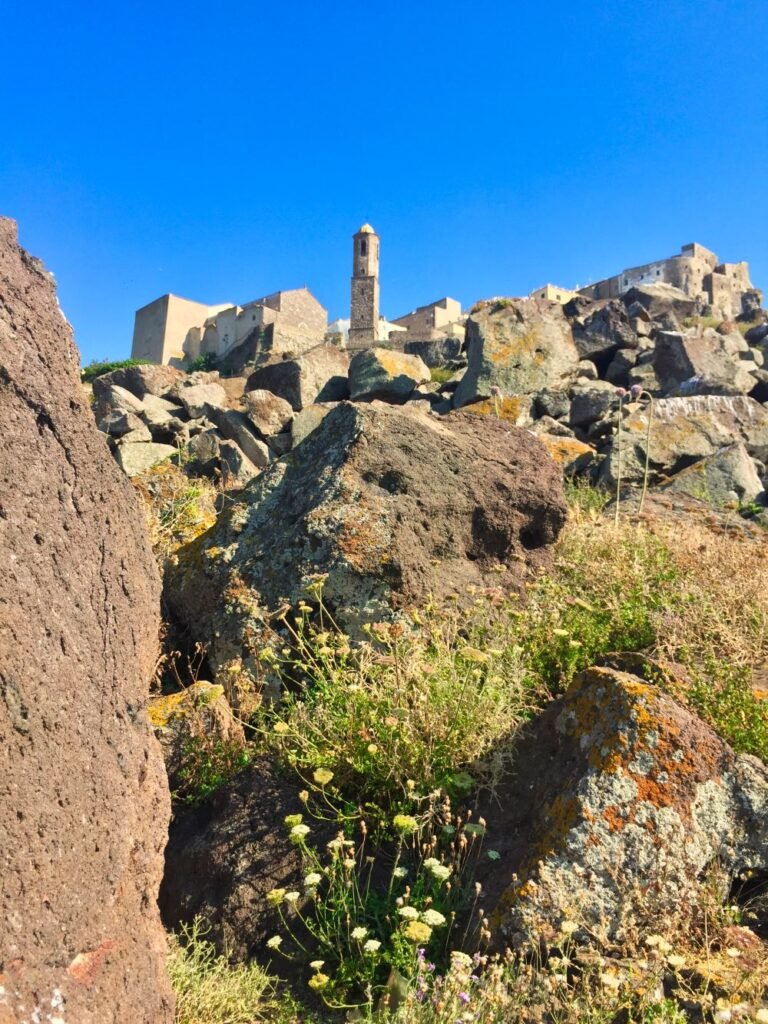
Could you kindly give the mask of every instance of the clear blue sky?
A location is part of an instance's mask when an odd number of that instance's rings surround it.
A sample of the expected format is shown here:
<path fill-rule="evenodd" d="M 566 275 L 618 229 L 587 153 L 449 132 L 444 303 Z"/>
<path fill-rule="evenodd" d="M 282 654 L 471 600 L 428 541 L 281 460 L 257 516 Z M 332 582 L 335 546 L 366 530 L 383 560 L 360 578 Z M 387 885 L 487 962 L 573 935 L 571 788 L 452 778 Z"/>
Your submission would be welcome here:
<path fill-rule="evenodd" d="M 55 271 L 62 307 L 74 326 L 84 361 L 129 355 L 134 309 L 168 291 L 205 302 L 243 302 L 270 291 L 306 283 L 334 316 L 348 315 L 351 234 L 368 219 L 382 236 L 382 311 L 391 317 L 449 293 L 468 305 L 481 296 L 525 293 L 542 283 L 582 284 L 701 241 L 725 260 L 749 259 L 754 283 L 768 290 L 768 16 L 767 0 L 585 0 L 568 3 L 409 0 L 298 2 L 134 0 L 125 4 L 6 0 L 0 22 L 0 212 L 18 219 L 22 243 Z"/>

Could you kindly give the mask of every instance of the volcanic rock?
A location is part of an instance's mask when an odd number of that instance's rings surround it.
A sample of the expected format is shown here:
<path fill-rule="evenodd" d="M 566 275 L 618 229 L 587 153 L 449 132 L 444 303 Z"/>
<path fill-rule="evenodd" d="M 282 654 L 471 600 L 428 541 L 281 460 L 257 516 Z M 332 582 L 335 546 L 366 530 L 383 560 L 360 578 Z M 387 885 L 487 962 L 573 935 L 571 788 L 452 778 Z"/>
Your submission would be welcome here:
<path fill-rule="evenodd" d="M 496 387 L 504 394 L 514 395 L 529 394 L 548 388 L 565 388 L 570 376 L 574 375 L 580 357 L 572 335 L 571 328 L 559 304 L 527 299 L 509 300 L 488 306 L 473 314 L 467 322 L 466 337 L 468 367 L 454 394 L 454 407 L 459 408 L 481 398 L 491 398 L 491 388 Z"/>
<path fill-rule="evenodd" d="M 699 900 L 704 874 L 716 862 L 731 879 L 746 871 L 765 872 L 768 867 L 768 768 L 754 757 L 739 756 L 705 724 L 666 695 L 632 675 L 605 668 L 591 668 L 577 677 L 563 698 L 553 701 L 535 723 L 516 754 L 520 770 L 495 796 L 493 844 L 501 856 L 486 886 L 489 892 L 492 929 L 506 945 L 555 940 L 562 923 L 569 920 L 600 941 L 620 940 L 664 928 L 664 921 L 689 917 Z"/>
<path fill-rule="evenodd" d="M 233 500 L 214 528 L 180 552 L 166 574 L 168 597 L 177 616 L 207 648 L 210 665 L 236 709 L 259 689 L 264 673 L 263 648 L 270 636 L 269 615 L 279 608 L 308 598 L 307 586 L 323 574 L 323 598 L 341 628 L 358 637 L 364 624 L 394 618 L 401 609 L 424 603 L 429 595 L 441 599 L 472 584 L 510 589 L 521 584 L 527 571 L 547 564 L 565 517 L 561 473 L 533 435 L 492 418 L 453 414 L 442 420 L 379 403 L 356 405 L 342 402 L 288 456 L 271 465 Z"/>
<path fill-rule="evenodd" d="M 0 749 L 3 758 L 0 779 L 0 964 L 3 970 L 0 1019 L 22 1022 L 64 1020 L 70 1024 L 172 1024 L 173 1000 L 164 967 L 165 941 L 156 905 L 170 807 L 161 755 L 146 718 L 148 690 L 156 659 L 159 622 L 159 581 L 137 495 L 111 458 L 81 390 L 77 352 L 68 326 L 58 308 L 52 277 L 17 244 L 14 222 L 0 219 L 0 401 L 3 411 L 3 443 L 0 447 L 0 538 L 5 562 L 0 578 Z"/>

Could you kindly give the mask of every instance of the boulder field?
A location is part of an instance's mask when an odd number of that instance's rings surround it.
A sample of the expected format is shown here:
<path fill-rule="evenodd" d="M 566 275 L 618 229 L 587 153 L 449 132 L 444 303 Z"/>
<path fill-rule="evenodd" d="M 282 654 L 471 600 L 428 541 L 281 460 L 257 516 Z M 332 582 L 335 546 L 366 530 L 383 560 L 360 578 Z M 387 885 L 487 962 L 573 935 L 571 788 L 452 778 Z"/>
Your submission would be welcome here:
<path fill-rule="evenodd" d="M 99 436 L 79 383 L 79 360 L 70 328 L 58 308 L 53 278 L 17 244 L 15 223 L 0 219 L 0 405 L 4 413 L 0 452 L 0 543 L 3 553 L 0 596 L 0 1021 L 66 1024 L 172 1024 L 173 1000 L 164 967 L 165 940 L 156 903 L 171 805 L 161 755 L 146 718 L 148 688 L 157 656 L 160 583 L 136 496 Z"/>

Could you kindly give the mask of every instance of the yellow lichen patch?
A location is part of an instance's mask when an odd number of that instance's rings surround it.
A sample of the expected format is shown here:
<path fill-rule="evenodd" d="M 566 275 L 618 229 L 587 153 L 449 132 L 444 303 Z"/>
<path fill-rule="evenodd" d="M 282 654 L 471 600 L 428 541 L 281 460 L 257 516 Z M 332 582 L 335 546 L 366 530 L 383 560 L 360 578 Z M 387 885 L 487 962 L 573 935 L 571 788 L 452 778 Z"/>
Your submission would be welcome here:
<path fill-rule="evenodd" d="M 148 715 L 151 725 L 156 728 L 165 728 L 175 719 L 184 717 L 224 695 L 224 688 L 220 685 L 199 681 L 185 689 L 172 694 L 165 695 L 152 699 L 149 704 Z"/>
<path fill-rule="evenodd" d="M 515 425 L 522 425 L 530 420 L 530 400 L 522 396 L 501 396 L 497 398 L 485 399 L 465 407 L 463 411 L 471 414 L 495 417 L 505 422 Z"/>
<path fill-rule="evenodd" d="M 540 434 L 539 440 L 544 443 L 555 462 L 562 467 L 567 467 L 582 457 L 588 457 L 594 454 L 593 449 L 587 444 L 579 441 L 575 438 L 563 437 L 547 434 Z"/>
<path fill-rule="evenodd" d="M 539 366 L 545 362 L 545 355 L 543 351 L 537 349 L 538 337 L 535 328 L 516 336 L 506 342 L 498 345 L 488 352 L 488 357 L 491 362 L 500 366 L 506 366 L 516 359 Z"/>
<path fill-rule="evenodd" d="M 400 353 L 384 349 L 376 349 L 376 359 L 379 364 L 388 374 L 394 378 L 401 376 L 411 377 L 415 379 L 415 373 L 418 374 L 418 365 L 412 356 L 404 355 Z"/>

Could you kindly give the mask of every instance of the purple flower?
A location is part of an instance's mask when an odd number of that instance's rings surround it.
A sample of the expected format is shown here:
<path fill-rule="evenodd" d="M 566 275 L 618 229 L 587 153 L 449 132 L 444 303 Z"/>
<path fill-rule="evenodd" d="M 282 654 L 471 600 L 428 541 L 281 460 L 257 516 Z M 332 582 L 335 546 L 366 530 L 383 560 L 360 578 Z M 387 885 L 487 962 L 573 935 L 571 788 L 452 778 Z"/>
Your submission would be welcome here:
<path fill-rule="evenodd" d="M 630 390 L 630 394 L 633 400 L 637 401 L 642 393 L 643 389 L 642 385 L 638 384 L 634 384 Z"/>
<path fill-rule="evenodd" d="M 458 995 L 460 1002 L 465 1005 L 470 1002 L 470 997 L 468 993 L 464 992 L 460 992 Z"/>
<path fill-rule="evenodd" d="M 491 385 L 489 390 L 492 397 L 501 397 L 502 395 L 501 388 L 496 385 Z"/>
<path fill-rule="evenodd" d="M 616 393 L 620 400 L 627 396 L 628 393 L 626 389 L 622 387 L 618 387 Z"/>

